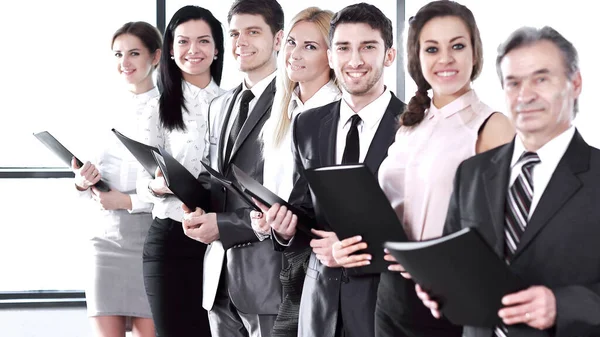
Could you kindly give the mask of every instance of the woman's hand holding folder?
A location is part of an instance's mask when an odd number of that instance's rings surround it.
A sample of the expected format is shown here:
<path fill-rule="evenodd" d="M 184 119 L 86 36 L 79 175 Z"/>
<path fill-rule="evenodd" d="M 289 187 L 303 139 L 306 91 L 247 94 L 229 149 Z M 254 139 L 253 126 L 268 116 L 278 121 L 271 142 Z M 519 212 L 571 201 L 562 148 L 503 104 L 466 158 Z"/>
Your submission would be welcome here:
<path fill-rule="evenodd" d="M 96 167 L 87 160 L 80 168 L 75 157 L 73 157 L 71 161 L 71 167 L 75 175 L 75 184 L 77 189 L 81 191 L 85 191 L 95 184 L 100 181 L 101 175 Z"/>
<path fill-rule="evenodd" d="M 155 172 L 155 178 L 149 181 L 148 187 L 151 193 L 157 197 L 164 196 L 167 194 L 172 194 L 172 191 L 168 187 L 166 181 L 162 172 L 158 166 Z"/>

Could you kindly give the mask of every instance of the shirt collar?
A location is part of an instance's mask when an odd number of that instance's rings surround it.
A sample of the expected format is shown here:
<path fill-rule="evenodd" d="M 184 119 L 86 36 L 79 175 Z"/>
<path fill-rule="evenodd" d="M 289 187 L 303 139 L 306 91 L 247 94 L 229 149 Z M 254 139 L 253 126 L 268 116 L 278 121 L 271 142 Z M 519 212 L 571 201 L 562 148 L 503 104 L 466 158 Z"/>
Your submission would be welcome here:
<path fill-rule="evenodd" d="M 341 97 L 341 92 L 338 87 L 333 80 L 330 80 L 317 91 L 310 99 L 303 103 L 298 96 L 299 88 L 298 86 L 293 90 L 290 102 L 288 106 L 288 117 L 292 118 L 292 115 L 298 106 L 302 112 L 306 110 L 325 105 L 338 99 Z"/>
<path fill-rule="evenodd" d="M 246 85 L 245 81 L 242 82 L 242 92 L 249 89 L 253 94 L 255 98 L 259 98 L 266 89 L 267 87 L 275 77 L 276 75 L 276 71 L 275 71 L 269 75 L 258 82 L 250 89 Z"/>
<path fill-rule="evenodd" d="M 378 126 L 379 122 L 383 116 L 391 99 L 391 92 L 386 88 L 382 94 L 376 99 L 367 105 L 357 113 L 363 122 L 364 127 L 371 129 Z M 341 101 L 340 112 L 340 120 L 344 125 L 350 121 L 350 119 L 355 113 L 349 106 L 342 97 Z"/>
<path fill-rule="evenodd" d="M 536 152 L 542 164 L 550 164 L 555 167 L 566 151 L 575 133 L 575 127 L 571 126 L 561 134 L 552 139 L 541 147 Z M 527 151 L 520 137 L 517 135 L 515 138 L 515 142 L 511 164 L 511 169 L 514 168 L 522 154 Z"/>
<path fill-rule="evenodd" d="M 431 100 L 430 107 L 428 113 L 428 118 L 432 118 L 439 113 L 443 118 L 447 118 L 480 101 L 474 90 L 471 89 L 462 95 L 443 107 L 439 109 L 434 105 L 433 100 Z"/>
<path fill-rule="evenodd" d="M 206 102 L 210 102 L 214 98 L 219 95 L 219 87 L 211 77 L 211 80 L 205 88 L 201 88 L 194 85 L 187 81 L 183 81 L 183 92 L 184 96 L 194 99 L 198 98 L 203 100 Z"/>
<path fill-rule="evenodd" d="M 131 97 L 135 100 L 147 101 L 155 97 L 159 96 L 159 92 L 157 88 L 153 86 L 153 88 L 146 92 L 138 94 L 132 93 L 131 92 Z"/>

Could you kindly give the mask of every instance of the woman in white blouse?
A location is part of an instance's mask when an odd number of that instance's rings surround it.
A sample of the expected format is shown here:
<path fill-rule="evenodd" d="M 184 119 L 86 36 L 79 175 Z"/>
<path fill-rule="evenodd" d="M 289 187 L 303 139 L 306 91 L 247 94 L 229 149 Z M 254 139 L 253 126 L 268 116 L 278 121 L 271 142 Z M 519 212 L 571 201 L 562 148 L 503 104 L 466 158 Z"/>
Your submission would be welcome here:
<path fill-rule="evenodd" d="M 328 63 L 327 52 L 329 45 L 329 23 L 333 15 L 331 11 L 310 7 L 298 13 L 288 25 L 289 29 L 285 38 L 285 46 L 278 59 L 277 87 L 271 115 L 262 131 L 264 166 L 263 185 L 287 201 L 292 190 L 294 162 L 292 154 L 291 124 L 295 117 L 303 111 L 328 104 L 341 98 L 341 93 L 335 82 L 335 76 Z M 299 301 L 305 273 L 304 265 L 311 251 L 307 254 L 285 253 L 288 261 L 287 266 L 283 268 L 280 278 L 284 289 L 284 297 L 273 331 L 273 336 L 296 336 L 297 332 Z M 251 215 L 252 225 L 259 239 L 263 240 L 271 236 L 271 230 L 265 223 L 262 213 L 253 211 Z"/>
<path fill-rule="evenodd" d="M 149 304 L 145 294 L 142 273 L 142 250 L 145 237 L 150 225 L 152 204 L 142 202 L 135 191 L 139 164 L 110 131 L 105 130 L 102 141 L 103 147 L 94 164 L 86 162 L 80 169 L 74 161 L 72 165 L 75 172 L 75 186 L 83 199 L 89 199 L 94 212 L 99 212 L 90 225 L 93 229 L 91 273 L 86 286 L 87 307 L 95 336 L 110 337 L 125 337 L 126 330 L 133 330 L 133 337 L 150 337 L 155 335 Z M 161 52 L 162 39 L 158 29 L 145 22 L 129 22 L 116 31 L 112 40 L 112 49 L 116 60 L 117 70 L 129 88 L 128 96 L 115 102 L 117 115 L 111 113 L 105 116 L 114 127 L 127 134 L 133 135 L 137 129 L 140 117 L 147 102 L 159 95 L 152 78 L 153 71 L 158 64 Z M 106 181 L 112 190 L 102 193 L 93 186 L 101 178 Z"/>
<path fill-rule="evenodd" d="M 142 122 L 142 142 L 150 145 L 163 147 L 190 172 L 196 177 L 201 173 L 201 161 L 208 156 L 209 145 L 206 141 L 208 107 L 211 100 L 224 92 L 219 88 L 223 65 L 223 31 L 220 22 L 206 9 L 196 6 L 184 6 L 174 14 L 165 31 L 159 70 L 159 87 L 162 93 L 159 99 L 151 101 L 148 106 L 146 120 Z M 202 307 L 203 261 L 206 245 L 185 236 L 181 223 L 183 216 L 182 202 L 175 197 L 167 187 L 161 172 L 157 170 L 154 180 L 147 172 L 141 173 L 137 185 L 138 193 L 143 200 L 153 203 L 153 220 L 144 246 L 143 257 L 143 269 L 146 291 L 150 304 L 158 336 L 210 336 L 208 314 Z"/>

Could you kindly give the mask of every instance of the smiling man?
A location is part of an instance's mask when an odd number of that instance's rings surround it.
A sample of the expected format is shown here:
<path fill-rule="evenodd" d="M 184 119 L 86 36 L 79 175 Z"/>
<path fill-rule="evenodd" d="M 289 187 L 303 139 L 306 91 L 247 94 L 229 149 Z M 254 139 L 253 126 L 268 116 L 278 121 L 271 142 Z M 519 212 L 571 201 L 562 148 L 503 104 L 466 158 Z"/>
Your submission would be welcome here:
<path fill-rule="evenodd" d="M 189 237 L 209 245 L 204 261 L 204 278 L 203 307 L 209 311 L 209 320 L 213 336 L 233 337 L 269 337 L 282 299 L 279 275 L 283 261 L 282 254 L 273 251 L 270 240 L 259 241 L 250 224 L 249 209 L 244 202 L 216 184 L 211 184 L 211 209 L 204 210 L 198 209 L 185 215 L 183 225 L 185 234 Z M 230 44 L 232 54 L 245 80 L 237 87 L 212 101 L 209 111 L 210 143 L 209 157 L 212 167 L 229 179 L 234 180 L 231 168 L 235 165 L 261 183 L 263 176 L 263 162 L 259 137 L 262 127 L 269 117 L 275 92 L 276 57 L 281 45 L 284 16 L 282 8 L 276 0 L 236 0 L 232 5 L 228 14 Z"/>
<path fill-rule="evenodd" d="M 277 250 L 295 250 L 312 249 L 302 293 L 299 320 L 299 337 L 374 336 L 374 315 L 379 275 L 357 276 L 347 276 L 346 271 L 338 266 L 332 256 L 332 245 L 339 240 L 319 211 L 319 201 L 312 197 L 303 173 L 307 169 L 338 164 L 364 163 L 376 174 L 394 138 L 398 123 L 397 118 L 404 109 L 404 104 L 384 86 L 383 70 L 394 62 L 396 53 L 393 47 L 393 30 L 391 22 L 379 9 L 372 5 L 361 3 L 343 8 L 331 19 L 329 37 L 331 46 L 328 52 L 329 62 L 343 90 L 342 99 L 325 106 L 306 111 L 298 116 L 293 124 L 293 137 L 295 162 L 294 185 L 289 201 L 317 218 L 321 230 L 313 232 L 321 238 L 310 240 L 302 232 L 296 232 L 295 217 L 283 207 L 276 205 L 266 212 L 267 223 L 272 227 L 278 239 L 274 243 Z"/>

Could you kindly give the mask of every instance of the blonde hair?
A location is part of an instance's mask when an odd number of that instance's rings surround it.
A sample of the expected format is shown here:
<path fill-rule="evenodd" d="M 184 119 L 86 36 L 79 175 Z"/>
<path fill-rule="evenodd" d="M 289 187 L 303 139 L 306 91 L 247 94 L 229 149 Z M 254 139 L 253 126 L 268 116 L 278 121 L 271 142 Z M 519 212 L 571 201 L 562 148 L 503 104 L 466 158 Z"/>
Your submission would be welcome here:
<path fill-rule="evenodd" d="M 287 110 L 292 97 L 293 92 L 298 83 L 290 80 L 286 71 L 286 53 L 282 49 L 278 56 L 278 65 L 276 85 L 276 93 L 274 99 L 270 117 L 263 128 L 261 135 L 263 146 L 263 157 L 264 153 L 278 148 L 289 131 L 291 120 Z M 285 44 L 291 31 L 298 23 L 305 22 L 309 22 L 314 23 L 321 33 L 329 49 L 330 45 L 328 37 L 330 25 L 330 21 L 334 13 L 328 10 L 323 10 L 317 7 L 309 7 L 298 13 L 289 23 L 282 43 Z M 334 79 L 335 75 L 330 69 L 330 79 Z"/>

